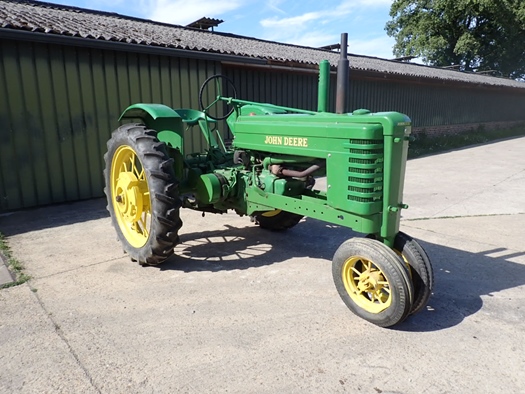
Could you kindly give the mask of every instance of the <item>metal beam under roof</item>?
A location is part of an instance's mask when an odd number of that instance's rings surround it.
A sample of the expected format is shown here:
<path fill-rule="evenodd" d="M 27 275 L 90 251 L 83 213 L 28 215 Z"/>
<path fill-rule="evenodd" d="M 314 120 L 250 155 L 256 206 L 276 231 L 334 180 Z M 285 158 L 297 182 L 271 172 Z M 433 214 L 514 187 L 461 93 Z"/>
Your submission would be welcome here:
<path fill-rule="evenodd" d="M 338 52 L 341 48 L 341 44 L 339 43 L 335 43 L 337 44 L 333 44 L 319 47 L 319 49 L 331 51 L 337 50 Z"/>

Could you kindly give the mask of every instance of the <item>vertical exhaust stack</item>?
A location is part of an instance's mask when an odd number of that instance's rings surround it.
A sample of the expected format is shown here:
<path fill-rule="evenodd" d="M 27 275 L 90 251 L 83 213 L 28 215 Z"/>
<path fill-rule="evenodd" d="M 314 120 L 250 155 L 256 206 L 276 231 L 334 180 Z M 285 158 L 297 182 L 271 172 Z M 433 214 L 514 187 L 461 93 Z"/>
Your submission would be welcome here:
<path fill-rule="evenodd" d="M 349 62 L 347 56 L 347 45 L 348 33 L 341 33 L 341 39 L 340 58 L 338 63 L 337 78 L 336 103 L 336 113 L 341 114 L 346 113 L 346 99 L 348 90 L 349 78 Z"/>

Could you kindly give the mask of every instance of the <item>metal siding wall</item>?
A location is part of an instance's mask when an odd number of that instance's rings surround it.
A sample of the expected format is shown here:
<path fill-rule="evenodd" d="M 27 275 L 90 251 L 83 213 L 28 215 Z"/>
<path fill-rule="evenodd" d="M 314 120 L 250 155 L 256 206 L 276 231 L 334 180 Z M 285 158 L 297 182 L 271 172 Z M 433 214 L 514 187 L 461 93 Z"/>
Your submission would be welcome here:
<path fill-rule="evenodd" d="M 0 211 L 103 196 L 103 155 L 106 149 L 105 144 L 111 133 L 118 125 L 118 117 L 128 105 L 138 102 L 159 102 L 175 108 L 198 108 L 198 89 L 205 78 L 221 71 L 218 62 L 83 48 L 6 40 L 0 40 L 0 94 L 4 99 L 0 108 Z M 206 144 L 200 132 L 196 129 L 185 141 L 186 152 L 201 151 Z"/>
<path fill-rule="evenodd" d="M 282 70 L 262 69 L 243 67 L 234 67 L 229 65 L 223 67 L 223 71 L 234 83 L 237 89 L 238 94 L 238 98 L 251 101 L 256 101 L 310 110 L 317 110 L 317 84 L 318 78 L 315 73 L 299 73 L 292 71 L 287 72 Z"/>
<path fill-rule="evenodd" d="M 118 124 L 118 118 L 123 109 L 136 102 L 159 102 L 175 108 L 198 108 L 198 89 L 206 78 L 221 71 L 220 63 L 211 61 L 24 42 L 0 39 L 0 95 L 4 98 L 0 106 L 0 211 L 101 196 L 103 187 L 103 154 L 106 150 L 105 143 Z M 466 88 L 452 83 L 428 84 L 366 78 L 351 73 L 347 110 L 366 108 L 373 111 L 394 110 L 411 116 L 415 127 L 470 123 L 524 120 L 525 92 L 475 86 Z M 232 79 L 238 90 L 238 98 L 312 110 L 317 110 L 317 74 L 283 69 L 261 69 L 229 65 L 224 67 L 224 73 Z M 185 137 L 185 149 L 188 153 L 202 151 L 206 144 L 199 129 Z M 334 110 L 336 78 L 332 74 L 329 108 Z M 220 129 L 228 136 L 224 121 Z"/>
<path fill-rule="evenodd" d="M 0 68 L 0 93 L 3 98 L 0 108 L 0 127 L 2 131 L 0 142 L 0 160 L 2 161 L 1 172 L 2 197 L 1 203 L 4 207 L 8 202 L 8 196 L 22 201 L 20 179 L 19 173 L 23 170 L 16 164 L 18 160 L 17 150 L 15 148 L 20 139 L 20 135 L 13 132 L 18 128 L 25 128 L 25 125 L 15 124 L 16 120 L 11 118 L 11 109 L 24 100 L 19 94 L 11 100 L 6 100 L 7 96 L 6 92 L 13 90 L 20 93 L 21 80 L 20 79 L 18 62 L 16 60 L 18 56 L 16 48 L 12 45 L 6 45 L 1 47 Z M 26 160 L 23 156 L 21 159 Z"/>
<path fill-rule="evenodd" d="M 317 110 L 317 90 L 318 76 L 314 73 L 299 73 L 292 71 L 269 69 L 264 69 L 245 67 L 237 67 L 230 65 L 223 65 L 223 73 L 232 80 L 237 90 L 238 98 L 245 100 L 267 103 L 310 110 Z M 233 137 L 225 125 L 220 128 L 228 131 L 227 138 Z"/>
<path fill-rule="evenodd" d="M 360 108 L 366 108 L 372 111 L 397 111 L 408 115 L 412 120 L 414 126 L 419 127 L 505 121 L 514 121 L 525 120 L 525 114 L 522 109 L 525 105 L 525 90 L 513 92 L 496 88 L 482 87 L 478 86 L 468 87 L 459 86 L 452 83 L 439 85 L 405 83 L 396 81 L 382 81 L 375 79 L 361 79 L 357 77 L 351 77 L 349 100 L 349 111 Z"/>
<path fill-rule="evenodd" d="M 397 111 L 408 115 L 412 120 L 414 126 L 419 127 L 490 122 L 525 120 L 525 113 L 521 110 L 525 105 L 525 90 L 512 91 L 480 86 L 464 87 L 452 82 L 438 84 L 412 83 L 375 78 L 364 78 L 350 72 L 350 89 L 347 99 L 347 110 L 352 111 L 361 108 L 365 108 L 375 112 L 382 111 Z M 239 98 L 313 110 L 317 110 L 317 76 L 313 73 L 300 73 L 289 71 L 228 66 L 223 70 L 234 82 L 237 87 Z M 335 110 L 336 79 L 332 74 L 331 79 L 329 107 L 331 111 Z"/>

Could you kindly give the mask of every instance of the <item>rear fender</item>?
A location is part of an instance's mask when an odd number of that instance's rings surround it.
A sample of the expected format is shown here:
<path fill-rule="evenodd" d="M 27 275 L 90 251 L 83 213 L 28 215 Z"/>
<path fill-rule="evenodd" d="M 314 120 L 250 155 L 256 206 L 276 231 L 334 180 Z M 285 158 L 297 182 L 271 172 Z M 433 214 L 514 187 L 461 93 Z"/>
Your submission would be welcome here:
<path fill-rule="evenodd" d="M 182 119 L 175 110 L 163 104 L 143 103 L 130 105 L 120 116 L 119 121 L 126 119 L 138 119 L 149 128 L 157 131 L 157 138 L 169 147 L 177 149 L 183 154 L 183 136 L 184 132 Z"/>

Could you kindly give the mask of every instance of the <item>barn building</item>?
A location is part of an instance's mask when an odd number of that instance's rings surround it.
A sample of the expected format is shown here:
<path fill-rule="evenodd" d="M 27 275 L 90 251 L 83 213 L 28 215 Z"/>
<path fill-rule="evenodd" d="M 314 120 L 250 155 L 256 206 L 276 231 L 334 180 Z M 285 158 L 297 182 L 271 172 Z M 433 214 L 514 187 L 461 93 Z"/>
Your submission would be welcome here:
<path fill-rule="evenodd" d="M 28 0 L 0 0 L 0 119 L 0 212 L 55 203 L 103 196 L 103 156 L 107 139 L 118 124 L 118 118 L 123 109 L 135 102 L 159 102 L 175 108 L 198 108 L 198 89 L 206 78 L 214 74 L 224 74 L 232 79 L 241 98 L 313 110 L 317 109 L 317 69 L 321 60 L 328 59 L 334 71 L 340 55 L 327 48 L 314 48 L 284 44 L 208 30 L 206 23 L 189 27 L 171 25 L 109 13 Z M 364 56 L 349 55 L 351 89 L 347 99 L 347 109 L 365 108 L 375 111 L 394 110 L 411 116 L 415 130 L 438 133 L 467 131 L 477 127 L 502 128 L 525 122 L 525 84 L 516 81 Z M 200 151 L 205 141 L 196 132 L 186 139 L 186 152 Z"/>

